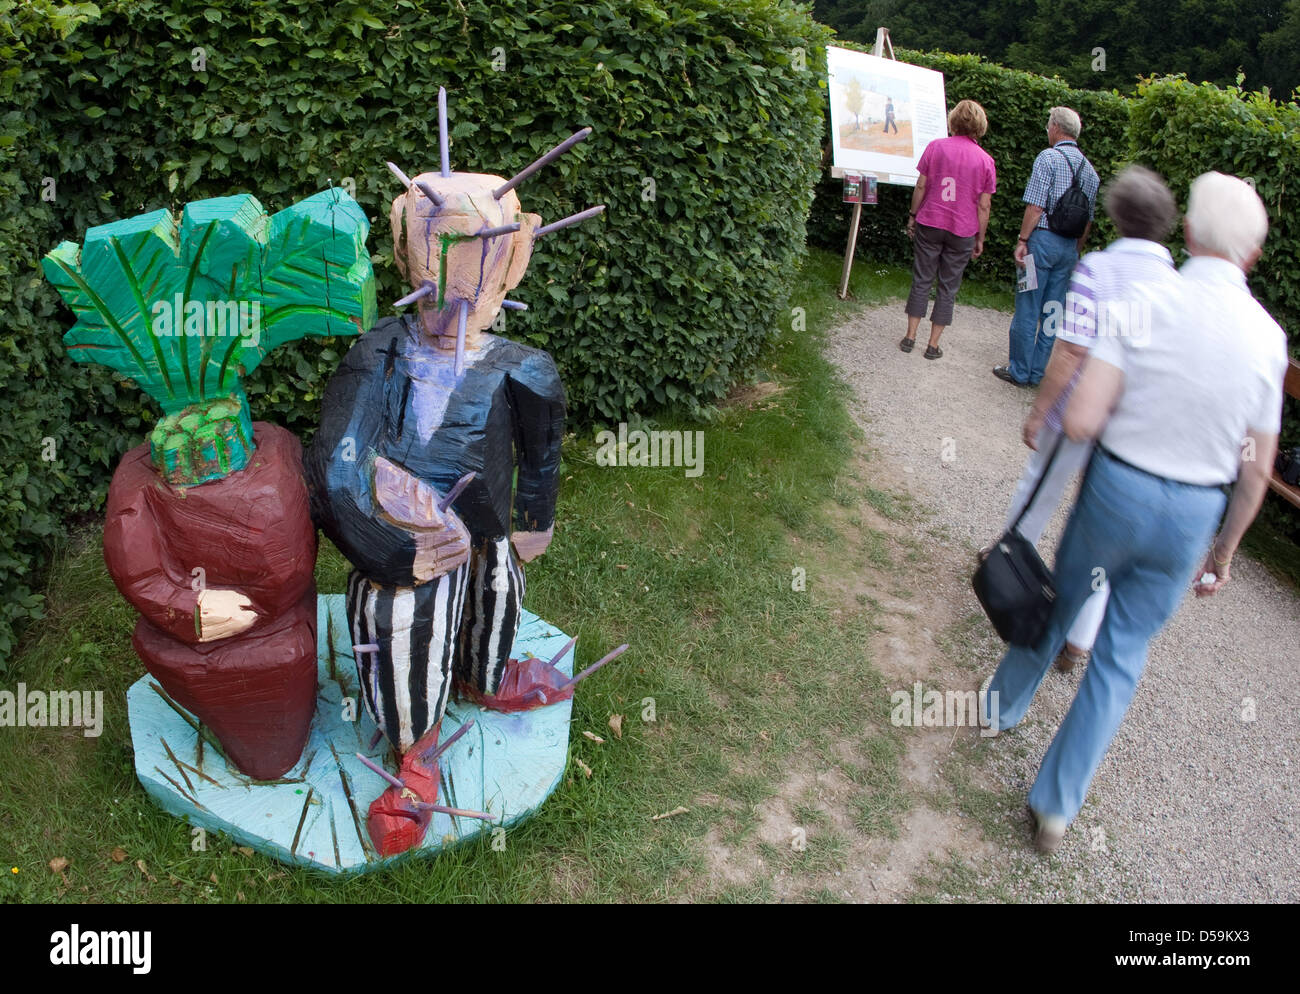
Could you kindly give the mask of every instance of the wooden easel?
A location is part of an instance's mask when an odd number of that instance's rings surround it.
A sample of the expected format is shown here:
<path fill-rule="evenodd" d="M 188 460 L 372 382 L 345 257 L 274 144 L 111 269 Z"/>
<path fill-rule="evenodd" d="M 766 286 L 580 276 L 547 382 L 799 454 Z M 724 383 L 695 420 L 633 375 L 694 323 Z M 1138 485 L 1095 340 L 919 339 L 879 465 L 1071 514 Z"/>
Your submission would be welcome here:
<path fill-rule="evenodd" d="M 839 299 L 847 299 L 849 282 L 859 228 L 862 208 L 862 203 L 854 203 L 852 213 L 848 241 L 845 252 L 841 281 L 838 292 Z M 879 26 L 872 52 L 874 56 L 896 60 L 888 29 Z M 832 177 L 845 175 L 842 169 L 832 168 Z"/>

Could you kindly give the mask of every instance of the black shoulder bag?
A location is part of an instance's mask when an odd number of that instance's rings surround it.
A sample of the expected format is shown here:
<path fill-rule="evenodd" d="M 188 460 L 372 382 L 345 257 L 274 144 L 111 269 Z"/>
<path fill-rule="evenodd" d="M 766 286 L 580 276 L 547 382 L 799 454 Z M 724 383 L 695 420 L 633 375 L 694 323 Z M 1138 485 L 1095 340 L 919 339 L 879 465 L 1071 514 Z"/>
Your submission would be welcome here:
<path fill-rule="evenodd" d="M 1058 453 L 1064 437 L 1060 435 L 1038 481 L 1016 520 L 992 548 L 976 570 L 972 581 L 975 594 L 1000 637 L 1013 646 L 1033 646 L 1044 633 L 1051 615 L 1056 593 L 1052 574 L 1043 562 L 1036 549 L 1018 530 L 1019 524 L 1036 499 Z"/>

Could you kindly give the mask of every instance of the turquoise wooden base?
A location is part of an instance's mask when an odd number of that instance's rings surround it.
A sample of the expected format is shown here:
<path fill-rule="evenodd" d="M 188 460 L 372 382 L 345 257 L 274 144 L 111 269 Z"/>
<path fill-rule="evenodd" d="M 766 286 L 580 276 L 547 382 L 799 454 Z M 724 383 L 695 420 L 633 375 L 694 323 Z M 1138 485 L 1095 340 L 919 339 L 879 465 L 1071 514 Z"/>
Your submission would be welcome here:
<path fill-rule="evenodd" d="M 156 681 L 146 674 L 128 690 L 128 710 L 138 778 L 159 806 L 205 831 L 226 833 L 236 841 L 283 862 L 341 873 L 368 871 L 406 859 L 433 856 L 443 848 L 514 823 L 534 812 L 558 785 L 566 766 L 571 700 L 519 714 L 500 714 L 463 702 L 449 705 L 440 738 L 447 738 L 471 717 L 476 723 L 440 760 L 444 772 L 439 804 L 496 815 L 494 822 L 436 813 L 422 846 L 396 857 L 378 858 L 364 826 L 369 805 L 388 785 L 355 757 L 358 751 L 394 772 L 393 753 L 384 739 L 369 750 L 376 728 L 360 701 L 342 594 L 318 597 L 319 678 L 317 712 L 300 762 L 276 782 L 255 782 L 232 768 L 207 741 L 200 750 L 198 731 L 154 688 Z M 567 636 L 525 609 L 512 655 L 551 657 L 567 642 Z M 558 666 L 571 676 L 574 653 L 570 652 Z M 353 701 L 357 720 L 348 720 L 347 698 Z"/>

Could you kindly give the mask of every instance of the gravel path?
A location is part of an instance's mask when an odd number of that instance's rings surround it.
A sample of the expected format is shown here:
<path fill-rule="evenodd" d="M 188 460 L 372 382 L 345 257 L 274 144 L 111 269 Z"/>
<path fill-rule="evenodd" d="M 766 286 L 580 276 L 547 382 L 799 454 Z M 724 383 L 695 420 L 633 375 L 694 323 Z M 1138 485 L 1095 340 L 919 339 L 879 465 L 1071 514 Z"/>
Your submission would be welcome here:
<path fill-rule="evenodd" d="M 1108 900 L 1254 902 L 1300 900 L 1300 781 L 1300 667 L 1300 614 L 1296 592 L 1239 553 L 1232 582 L 1215 597 L 1197 602 L 1191 595 L 1155 642 L 1133 705 L 1057 858 L 1025 865 L 1051 890 L 1053 873 L 1070 873 L 1092 897 Z M 928 362 L 922 355 L 928 324 L 922 322 L 916 351 L 903 355 L 896 346 L 905 329 L 901 302 L 867 310 L 831 333 L 829 355 L 853 390 L 856 415 L 882 459 L 967 549 L 961 559 L 996 535 L 1028 451 L 1018 437 L 1033 394 L 995 379 L 990 368 L 1006 360 L 1009 313 L 960 306 L 942 341 L 945 358 Z M 1077 674 L 1048 676 L 1021 730 L 988 742 L 990 775 L 1003 786 L 1025 793 L 1078 684 Z M 1066 515 L 1060 510 L 1040 545 L 1046 557 L 1054 548 Z M 937 591 L 969 590 L 967 578 L 938 577 Z M 1023 896 L 1045 897 L 1040 889 Z"/>

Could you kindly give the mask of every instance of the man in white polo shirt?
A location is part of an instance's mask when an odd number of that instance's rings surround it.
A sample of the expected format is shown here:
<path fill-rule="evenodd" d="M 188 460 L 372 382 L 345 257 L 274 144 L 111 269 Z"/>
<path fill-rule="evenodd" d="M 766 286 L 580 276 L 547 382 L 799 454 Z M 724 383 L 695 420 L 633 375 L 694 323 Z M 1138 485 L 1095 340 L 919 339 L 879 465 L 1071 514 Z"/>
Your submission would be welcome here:
<path fill-rule="evenodd" d="M 1177 609 L 1190 584 L 1198 596 L 1212 595 L 1229 579 L 1232 556 L 1262 502 L 1277 445 L 1287 358 L 1285 334 L 1250 293 L 1244 276 L 1259 258 L 1267 228 L 1267 211 L 1251 187 L 1234 177 L 1208 172 L 1193 182 L 1185 222 L 1187 247 L 1194 257 L 1184 268 L 1177 291 L 1151 296 L 1150 335 L 1099 336 L 1066 409 L 1063 428 L 1071 440 L 1097 439 L 1097 447 L 1056 557 L 1057 594 L 1047 632 L 1033 648 L 1010 648 L 990 682 L 988 695 L 996 694 L 999 729 L 1021 722 L 1075 615 L 1089 596 L 1099 570 L 1112 591 L 1092 658 L 1069 711 L 1046 754 L 1028 799 L 1040 850 L 1054 850 L 1082 805 L 1088 786 L 1130 704 L 1146 662 L 1148 644 Z M 1230 505 L 1222 488 L 1235 482 Z"/>

